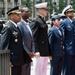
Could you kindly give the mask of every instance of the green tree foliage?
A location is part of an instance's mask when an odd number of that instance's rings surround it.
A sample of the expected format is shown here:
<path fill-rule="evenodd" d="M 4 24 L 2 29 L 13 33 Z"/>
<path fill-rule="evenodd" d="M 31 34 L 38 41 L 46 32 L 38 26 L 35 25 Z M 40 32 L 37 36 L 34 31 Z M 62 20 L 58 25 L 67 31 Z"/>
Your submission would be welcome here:
<path fill-rule="evenodd" d="M 71 0 L 70 4 L 72 5 L 75 10 L 75 0 Z"/>
<path fill-rule="evenodd" d="M 59 8 L 58 12 L 61 13 L 64 8 L 65 6 L 66 8 L 66 0 L 59 0 Z"/>
<path fill-rule="evenodd" d="M 51 2 L 53 1 L 51 0 L 44 0 L 48 2 L 48 7 L 50 14 L 52 14 L 54 9 L 54 12 L 61 13 L 63 9 L 67 6 L 67 0 L 59 0 L 59 4 L 58 2 Z M 72 5 L 75 10 L 75 0 L 71 0 L 70 4 Z M 57 3 L 60 5 L 58 6 L 57 7 Z"/>

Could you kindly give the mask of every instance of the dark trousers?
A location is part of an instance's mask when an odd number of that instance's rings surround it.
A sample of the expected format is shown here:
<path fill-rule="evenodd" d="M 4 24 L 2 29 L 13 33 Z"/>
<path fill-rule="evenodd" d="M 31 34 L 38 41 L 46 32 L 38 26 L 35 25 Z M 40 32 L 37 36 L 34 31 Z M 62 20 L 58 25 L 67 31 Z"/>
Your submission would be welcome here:
<path fill-rule="evenodd" d="M 51 66 L 50 75 L 61 75 L 61 73 L 63 65 L 64 57 L 53 57 L 51 61 Z"/>
<path fill-rule="evenodd" d="M 22 75 L 30 75 L 31 63 L 28 63 L 24 65 L 22 67 Z"/>
<path fill-rule="evenodd" d="M 74 75 L 75 67 L 75 55 L 65 55 L 64 60 L 64 64 L 63 71 L 63 75 Z"/>
<path fill-rule="evenodd" d="M 21 75 L 21 73 L 22 67 L 20 66 L 16 66 L 12 67 L 12 70 L 11 75 Z"/>

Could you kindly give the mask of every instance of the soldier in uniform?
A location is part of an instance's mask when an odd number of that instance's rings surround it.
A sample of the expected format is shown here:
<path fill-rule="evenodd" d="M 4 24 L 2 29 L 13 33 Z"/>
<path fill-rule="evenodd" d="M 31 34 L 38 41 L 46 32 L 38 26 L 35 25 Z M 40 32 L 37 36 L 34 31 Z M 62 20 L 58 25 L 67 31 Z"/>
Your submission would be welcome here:
<path fill-rule="evenodd" d="M 75 64 L 75 21 L 73 20 L 74 14 L 74 10 L 71 5 L 67 5 L 69 6 L 66 6 L 62 12 L 64 14 L 66 15 L 64 16 L 68 17 L 64 20 L 62 22 L 60 28 L 61 26 L 61 30 L 62 28 L 64 32 L 64 38 L 65 36 L 64 40 L 65 46 L 64 44 L 65 48 L 65 53 L 64 64 L 63 71 L 63 75 L 73 75 L 74 74 Z"/>
<path fill-rule="evenodd" d="M 53 17 L 52 15 L 51 21 L 52 19 L 53 26 L 49 31 L 48 33 L 49 41 L 50 46 L 52 55 L 51 66 L 50 75 L 61 75 L 62 67 L 63 67 L 64 55 L 64 35 L 61 29 L 59 29 L 60 22 L 60 18 L 62 18 L 58 15 L 54 15 Z"/>
<path fill-rule="evenodd" d="M 2 32 L 2 38 L 1 36 L 2 41 L 2 45 L 0 46 L 2 46 L 2 50 L 10 50 L 10 61 L 11 71 L 11 75 L 21 75 L 21 69 L 23 64 L 28 62 L 32 60 L 31 59 L 28 55 L 23 48 L 23 44 L 20 30 L 19 29 L 17 26 L 17 24 L 21 19 L 21 15 L 20 17 L 21 11 L 19 10 L 19 6 L 18 6 L 16 7 L 15 7 L 11 9 L 7 12 L 9 19 L 9 20 L 6 24 L 6 26 L 2 29 L 1 34 Z"/>
<path fill-rule="evenodd" d="M 34 67 L 35 71 L 35 74 L 33 75 L 46 75 L 47 69 L 48 60 L 48 56 L 50 56 L 50 50 L 49 45 L 47 32 L 48 26 L 47 27 L 46 23 L 44 19 L 46 15 L 47 16 L 48 11 L 47 6 L 47 2 L 43 2 L 45 3 L 40 3 L 35 5 L 36 11 L 37 9 L 37 15 L 38 15 L 36 19 L 31 22 L 31 27 L 33 35 L 35 47 L 35 61 L 37 62 L 32 64 L 34 65 L 35 63 L 35 69 Z"/>

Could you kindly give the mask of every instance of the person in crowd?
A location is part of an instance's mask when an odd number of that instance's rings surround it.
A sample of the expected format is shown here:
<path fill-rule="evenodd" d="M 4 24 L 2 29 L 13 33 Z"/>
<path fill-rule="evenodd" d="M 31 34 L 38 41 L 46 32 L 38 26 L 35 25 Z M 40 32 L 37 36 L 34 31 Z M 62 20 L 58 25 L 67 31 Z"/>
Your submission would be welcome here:
<path fill-rule="evenodd" d="M 48 33 L 50 48 L 51 48 L 52 58 L 51 63 L 50 61 L 51 64 L 50 75 L 61 75 L 62 67 L 63 67 L 64 57 L 64 35 L 62 30 L 60 29 L 59 28 L 60 24 L 61 20 L 60 22 L 61 17 L 58 15 L 53 15 L 51 19 L 53 24 L 52 28 L 48 30 L 50 31 Z"/>
<path fill-rule="evenodd" d="M 0 21 L 0 51 L 1 49 L 1 36 L 2 36 L 1 32 L 3 28 L 3 23 L 4 23 L 1 19 Z"/>
<path fill-rule="evenodd" d="M 0 20 L 0 33 L 1 35 L 1 31 L 3 28 L 4 21 Z"/>
<path fill-rule="evenodd" d="M 21 75 L 22 64 L 23 66 L 25 62 L 26 63 L 30 61 L 31 61 L 31 59 L 27 53 L 25 51 L 23 47 L 23 45 L 21 33 L 17 25 L 17 24 L 21 19 L 21 15 L 20 17 L 21 11 L 19 10 L 19 6 L 18 6 L 16 7 L 15 7 L 11 9 L 7 12 L 8 18 L 9 16 L 9 20 L 3 28 L 1 32 L 2 34 L 2 38 L 1 36 L 2 41 L 1 46 L 2 46 L 2 50 L 10 50 L 10 63 L 11 71 L 11 75 Z"/>
<path fill-rule="evenodd" d="M 34 56 L 35 49 L 34 45 L 32 32 L 30 28 L 30 23 L 28 21 L 30 14 L 29 8 L 26 6 L 22 6 L 24 7 L 21 7 L 22 14 L 20 15 L 22 16 L 21 20 L 18 24 L 19 29 L 20 29 L 23 40 L 23 46 L 25 50 L 28 54 L 30 57 L 31 58 L 35 57 Z M 22 75 L 30 75 L 31 63 L 31 62 L 27 63 L 26 64 L 22 66 Z"/>
<path fill-rule="evenodd" d="M 34 57 L 35 64 L 33 61 L 34 68 L 35 72 L 34 70 L 35 74 L 33 75 L 46 75 L 47 70 L 48 58 L 51 54 L 49 46 L 48 36 L 47 32 L 48 26 L 47 27 L 46 23 L 44 19 L 46 15 L 47 16 L 48 11 L 47 6 L 47 2 L 43 2 L 45 3 L 40 3 L 35 5 L 35 6 L 37 13 L 37 18 L 31 22 L 31 27 L 33 35 L 35 47 L 35 59 Z"/>
<path fill-rule="evenodd" d="M 75 64 L 74 65 L 75 61 L 75 21 L 73 20 L 74 14 L 74 10 L 72 6 L 73 5 L 69 5 L 65 7 L 62 12 L 67 18 L 62 21 L 60 28 L 63 29 L 65 39 L 64 37 L 64 41 L 65 51 L 64 64 L 63 71 L 63 75 L 73 75 L 74 74 Z"/>

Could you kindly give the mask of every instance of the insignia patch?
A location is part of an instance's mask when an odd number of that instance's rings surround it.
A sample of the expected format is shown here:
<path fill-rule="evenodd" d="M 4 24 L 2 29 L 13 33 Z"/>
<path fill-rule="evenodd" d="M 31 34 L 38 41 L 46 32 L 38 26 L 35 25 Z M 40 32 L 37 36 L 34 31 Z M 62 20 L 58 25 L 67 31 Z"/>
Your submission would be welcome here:
<path fill-rule="evenodd" d="M 17 36 L 18 34 L 19 33 L 14 31 L 13 34 L 13 35 Z"/>

